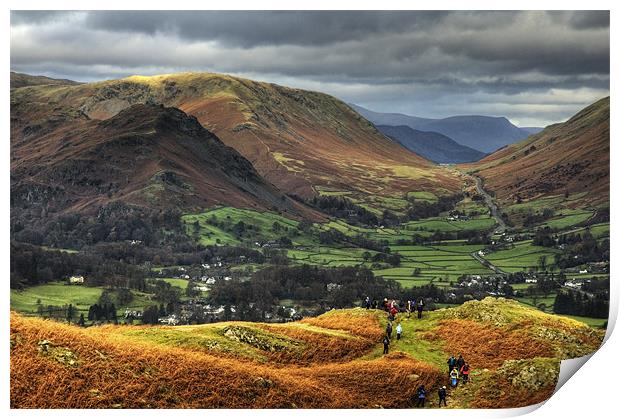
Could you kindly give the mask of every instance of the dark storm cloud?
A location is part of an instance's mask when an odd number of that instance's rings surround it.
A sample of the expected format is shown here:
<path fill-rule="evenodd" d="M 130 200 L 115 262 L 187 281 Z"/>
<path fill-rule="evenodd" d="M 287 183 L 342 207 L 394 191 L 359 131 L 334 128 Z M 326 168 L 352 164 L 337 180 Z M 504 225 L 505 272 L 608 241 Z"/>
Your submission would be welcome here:
<path fill-rule="evenodd" d="M 602 28 L 609 28 L 610 20 L 610 13 L 607 11 L 582 11 L 582 12 L 570 14 L 569 21 L 572 27 L 579 29 Z"/>
<path fill-rule="evenodd" d="M 61 19 L 65 16 L 76 13 L 71 11 L 11 11 L 11 23 L 14 24 L 28 23 L 31 24 L 39 24 L 56 20 Z"/>
<path fill-rule="evenodd" d="M 325 91 L 351 102 L 377 106 L 377 110 L 415 113 L 430 117 L 459 113 L 492 113 L 493 109 L 505 111 L 514 102 L 513 113 L 504 114 L 529 124 L 553 122 L 566 117 L 590 101 L 607 94 L 609 89 L 609 12 L 296 12 L 128 12 L 110 11 L 106 12 L 12 12 L 11 17 L 11 65 L 13 70 L 86 80 L 121 77 L 132 74 L 151 74 L 184 71 L 211 71 L 237 74 L 282 84 Z M 529 115 L 522 101 L 531 97 Z"/>
<path fill-rule="evenodd" d="M 290 11 L 249 11 L 245 12 L 225 11 L 202 12 L 192 11 L 169 12 L 165 11 L 137 12 L 127 12 L 110 11 L 89 14 L 86 23 L 100 29 L 152 34 L 159 33 L 173 33 L 187 40 L 217 40 L 228 45 L 241 46 L 245 48 L 264 45 L 321 45 L 364 38 L 378 34 L 403 32 L 427 27 L 439 21 L 445 13 L 439 12 L 392 12 L 308 11 L 304 12 Z"/>

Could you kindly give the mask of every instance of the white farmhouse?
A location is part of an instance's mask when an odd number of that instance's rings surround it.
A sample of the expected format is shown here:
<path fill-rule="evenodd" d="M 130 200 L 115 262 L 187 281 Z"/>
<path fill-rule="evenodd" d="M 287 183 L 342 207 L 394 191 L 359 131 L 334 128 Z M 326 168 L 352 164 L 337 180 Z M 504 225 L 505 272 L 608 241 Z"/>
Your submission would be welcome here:
<path fill-rule="evenodd" d="M 69 279 L 69 283 L 72 284 L 83 284 L 84 282 L 84 277 L 80 275 L 81 276 L 71 276 Z"/>

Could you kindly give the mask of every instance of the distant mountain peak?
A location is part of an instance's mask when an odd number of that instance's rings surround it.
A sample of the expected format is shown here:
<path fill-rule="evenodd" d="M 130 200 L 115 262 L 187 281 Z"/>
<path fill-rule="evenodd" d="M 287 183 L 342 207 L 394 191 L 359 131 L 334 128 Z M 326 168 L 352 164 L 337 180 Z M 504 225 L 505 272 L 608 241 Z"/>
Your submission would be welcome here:
<path fill-rule="evenodd" d="M 398 142 L 410 150 L 430 160 L 440 164 L 451 163 L 463 163 L 476 161 L 484 157 L 486 154 L 479 151 L 459 144 L 452 139 L 442 134 L 434 132 L 416 130 L 406 125 L 395 126 L 383 125 L 377 125 L 377 128 L 384 134 L 390 138 Z"/>
<path fill-rule="evenodd" d="M 442 134 L 464 146 L 487 153 L 492 152 L 506 145 L 514 143 L 529 136 L 532 132 L 520 128 L 511 123 L 509 119 L 504 116 L 458 115 L 438 119 L 424 118 L 402 114 L 375 112 L 353 104 L 354 109 L 376 125 L 389 125 L 394 126 L 405 125 L 417 130 Z"/>
<path fill-rule="evenodd" d="M 44 76 L 37 76 L 11 71 L 10 74 L 10 85 L 11 89 L 30 86 L 45 85 L 77 85 L 81 83 L 72 80 L 64 79 L 57 79 Z"/>

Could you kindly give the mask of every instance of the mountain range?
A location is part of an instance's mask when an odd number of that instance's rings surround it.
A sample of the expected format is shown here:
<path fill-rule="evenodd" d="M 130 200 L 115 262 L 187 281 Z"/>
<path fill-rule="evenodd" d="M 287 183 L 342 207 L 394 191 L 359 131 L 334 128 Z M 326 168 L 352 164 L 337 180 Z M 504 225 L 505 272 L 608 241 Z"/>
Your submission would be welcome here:
<path fill-rule="evenodd" d="M 383 125 L 377 125 L 377 129 L 390 138 L 396 141 L 417 154 L 437 163 L 461 163 L 477 161 L 484 157 L 486 154 L 460 144 L 446 136 L 435 132 L 429 132 L 416 130 L 404 125 L 397 126 Z"/>
<path fill-rule="evenodd" d="M 525 129 L 517 127 L 504 117 L 479 116 L 475 115 L 467 116 L 455 116 L 438 119 L 423 118 L 395 113 L 381 113 L 372 111 L 356 105 L 350 105 L 359 113 L 376 125 L 407 126 L 416 130 L 443 134 L 459 144 L 484 153 L 489 153 L 509 144 L 519 141 L 540 130 L 539 128 L 529 127 Z"/>
<path fill-rule="evenodd" d="M 489 129 L 491 134 L 508 126 L 509 131 L 525 137 L 525 130 L 510 124 L 505 118 L 461 117 L 432 120 L 393 114 L 370 114 L 373 120 L 393 123 L 409 122 L 426 129 L 397 126 L 374 125 L 342 101 L 325 94 L 210 73 L 193 73 L 129 78 L 92 83 L 81 83 L 11 73 L 11 104 L 11 184 L 13 200 L 43 199 L 51 210 L 89 210 L 102 203 L 119 201 L 148 206 L 176 206 L 183 210 L 221 204 L 247 208 L 270 209 L 315 219 L 323 217 L 292 197 L 310 198 L 323 191 L 346 191 L 351 197 L 402 196 L 409 191 L 427 191 L 444 196 L 461 190 L 463 176 L 432 163 L 468 162 L 483 157 L 482 153 L 430 128 L 468 126 L 471 132 Z M 583 110 L 565 123 L 553 125 L 519 143 L 508 145 L 474 163 L 463 163 L 462 169 L 475 172 L 485 180 L 485 185 L 505 202 L 555 194 L 580 193 L 590 202 L 604 202 L 609 197 L 609 97 Z M 139 157 L 140 165 L 131 164 L 129 157 Z"/>
<path fill-rule="evenodd" d="M 33 148 L 37 140 L 81 119 L 104 120 L 135 104 L 153 103 L 176 108 L 196 117 L 199 123 L 251 162 L 260 175 L 283 192 L 304 197 L 314 196 L 319 190 L 344 190 L 364 194 L 395 195 L 411 190 L 454 191 L 458 189 L 456 177 L 384 136 L 374 126 L 343 102 L 329 95 L 218 74 L 204 73 L 185 73 L 150 77 L 134 76 L 123 79 L 81 84 L 55 84 L 27 86 L 13 89 L 11 93 L 12 143 L 28 137 Z"/>

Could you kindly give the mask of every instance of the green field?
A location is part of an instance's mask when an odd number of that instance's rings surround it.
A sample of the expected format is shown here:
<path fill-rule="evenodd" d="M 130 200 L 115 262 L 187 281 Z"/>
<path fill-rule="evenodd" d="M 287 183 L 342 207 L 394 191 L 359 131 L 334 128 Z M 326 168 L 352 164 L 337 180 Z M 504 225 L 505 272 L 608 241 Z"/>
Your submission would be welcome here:
<path fill-rule="evenodd" d="M 23 290 L 11 290 L 10 295 L 11 304 L 11 309 L 25 313 L 37 313 L 38 306 L 37 301 L 40 300 L 42 306 L 46 307 L 49 305 L 62 307 L 71 304 L 79 311 L 88 312 L 89 307 L 98 302 L 104 287 L 89 287 L 81 285 L 68 285 L 58 282 L 45 284 L 32 287 Z M 140 310 L 149 305 L 153 304 L 148 294 L 132 291 L 134 298 L 127 306 L 117 307 L 119 316 L 126 308 L 130 308 Z"/>
<path fill-rule="evenodd" d="M 609 223 L 601 223 L 603 224 L 598 224 L 591 226 L 590 227 L 590 232 L 594 237 L 598 239 L 603 238 L 609 238 L 610 234 L 610 227 Z"/>
<path fill-rule="evenodd" d="M 37 313 L 37 302 L 39 299 L 44 307 L 49 305 L 60 306 L 72 304 L 78 309 L 87 311 L 90 305 L 95 304 L 98 300 L 104 288 L 96 287 L 87 287 L 80 285 L 66 285 L 63 283 L 49 283 L 28 288 L 22 291 L 15 290 L 11 290 L 10 296 L 11 300 L 11 309 L 22 312 L 33 313 Z"/>
<path fill-rule="evenodd" d="M 482 215 L 489 215 L 490 212 L 487 206 L 483 203 L 479 201 L 473 201 L 471 198 L 467 197 L 461 201 L 456 205 L 455 209 L 462 212 L 468 214 L 473 211 L 477 212 Z"/>
<path fill-rule="evenodd" d="M 530 240 L 526 241 L 520 242 L 514 244 L 514 248 L 495 252 L 485 255 L 484 258 L 499 268 L 507 272 L 527 271 L 531 267 L 538 267 L 541 256 L 546 256 L 546 263 L 548 267 L 554 263 L 554 255 L 561 252 L 559 250 L 538 246 L 534 246 Z"/>
<path fill-rule="evenodd" d="M 593 215 L 594 211 L 566 210 L 562 210 L 561 213 L 554 216 L 551 220 L 547 221 L 540 226 L 543 227 L 549 227 L 553 229 L 558 229 L 560 230 L 569 228 L 574 226 L 587 220 Z"/>
<path fill-rule="evenodd" d="M 464 220 L 448 220 L 444 217 L 429 218 L 421 221 L 412 221 L 405 224 L 405 228 L 408 230 L 412 230 L 450 232 L 465 230 L 477 230 L 486 231 L 492 229 L 496 224 L 494 219 L 487 216 L 482 216 Z"/>
<path fill-rule="evenodd" d="M 375 274 L 399 281 L 405 286 L 422 285 L 434 279 L 446 282 L 453 281 L 463 274 L 488 274 L 493 273 L 473 258 L 470 253 L 482 249 L 483 245 L 453 244 L 429 246 L 393 246 L 392 251 L 403 255 L 400 267 L 375 270 Z M 419 276 L 413 276 L 413 271 L 416 267 L 420 269 Z"/>
<path fill-rule="evenodd" d="M 182 290 L 186 290 L 189 282 L 190 281 L 186 279 L 176 278 L 157 278 L 155 279 L 161 280 L 168 283 L 172 286 L 175 286 L 181 288 Z"/>
<path fill-rule="evenodd" d="M 545 312 L 549 313 L 553 313 L 553 307 L 555 299 L 555 294 L 549 294 L 545 299 L 541 296 L 536 298 L 529 296 L 525 297 L 517 298 L 517 300 L 526 305 L 537 308 L 537 306 L 544 303 L 546 307 Z M 534 299 L 537 302 L 534 305 Z"/>
<path fill-rule="evenodd" d="M 515 290 L 525 290 L 531 287 L 531 286 L 535 286 L 535 284 L 527 283 L 519 283 L 515 284 L 511 284 L 511 287 Z"/>
<path fill-rule="evenodd" d="M 412 198 L 416 200 L 423 200 L 427 201 L 436 202 L 438 199 L 436 195 L 430 192 L 426 191 L 413 191 L 407 193 L 407 198 Z"/>
<path fill-rule="evenodd" d="M 581 234 L 588 230 L 595 238 L 600 239 L 609 238 L 610 234 L 610 227 L 609 223 L 602 223 L 584 227 L 578 228 L 569 231 L 572 233 L 577 234 Z M 559 233 L 562 234 L 567 234 L 565 233 Z"/>
<path fill-rule="evenodd" d="M 192 237 L 196 237 L 203 246 L 219 244 L 238 245 L 244 242 L 265 241 L 274 240 L 284 235 L 296 234 L 298 222 L 270 212 L 260 212 L 229 207 L 221 207 L 197 214 L 189 214 L 182 216 L 182 220 L 185 224 L 187 234 Z M 213 219 L 230 227 L 241 221 L 247 225 L 252 225 L 254 229 L 248 229 L 246 235 L 240 239 L 220 226 L 214 226 L 208 222 Z M 293 242 L 297 244 L 308 243 L 308 238 L 304 236 L 294 237 Z M 282 229 L 277 232 L 273 230 L 274 223 L 278 223 Z M 193 226 L 198 222 L 198 230 Z"/>
<path fill-rule="evenodd" d="M 551 228 L 561 230 L 570 228 L 589 219 L 594 214 L 594 210 L 590 209 L 573 209 L 580 206 L 579 200 L 584 197 L 587 193 L 580 193 L 578 194 L 571 194 L 568 198 L 559 195 L 540 198 L 516 204 L 512 204 L 502 207 L 502 211 L 506 213 L 511 217 L 516 216 L 523 216 L 529 214 L 540 214 L 546 209 L 550 209 L 554 211 L 553 217 L 535 226 L 534 228 L 543 227 L 547 226 Z"/>
<path fill-rule="evenodd" d="M 373 269 L 373 272 L 377 275 L 396 280 L 406 287 L 425 285 L 434 279 L 436 284 L 440 286 L 449 286 L 449 281 L 453 281 L 463 274 L 488 274 L 493 272 L 472 258 L 470 253 L 481 249 L 482 245 L 453 244 L 429 246 L 401 245 L 390 246 L 392 253 L 399 253 L 401 257 L 401 266 Z M 305 263 L 328 267 L 363 265 L 371 268 L 371 263 L 363 260 L 363 253 L 367 252 L 373 255 L 377 252 L 359 248 L 336 248 L 324 246 L 317 246 L 317 248 L 288 250 L 288 257 L 295 263 Z M 417 276 L 412 275 L 417 267 L 420 271 Z"/>
<path fill-rule="evenodd" d="M 367 250 L 359 248 L 337 248 L 321 246 L 315 248 L 306 250 L 288 250 L 288 256 L 293 263 L 303 263 L 328 267 L 351 266 L 360 265 L 364 263 L 362 255 Z M 368 251 L 372 254 L 377 252 Z"/>

